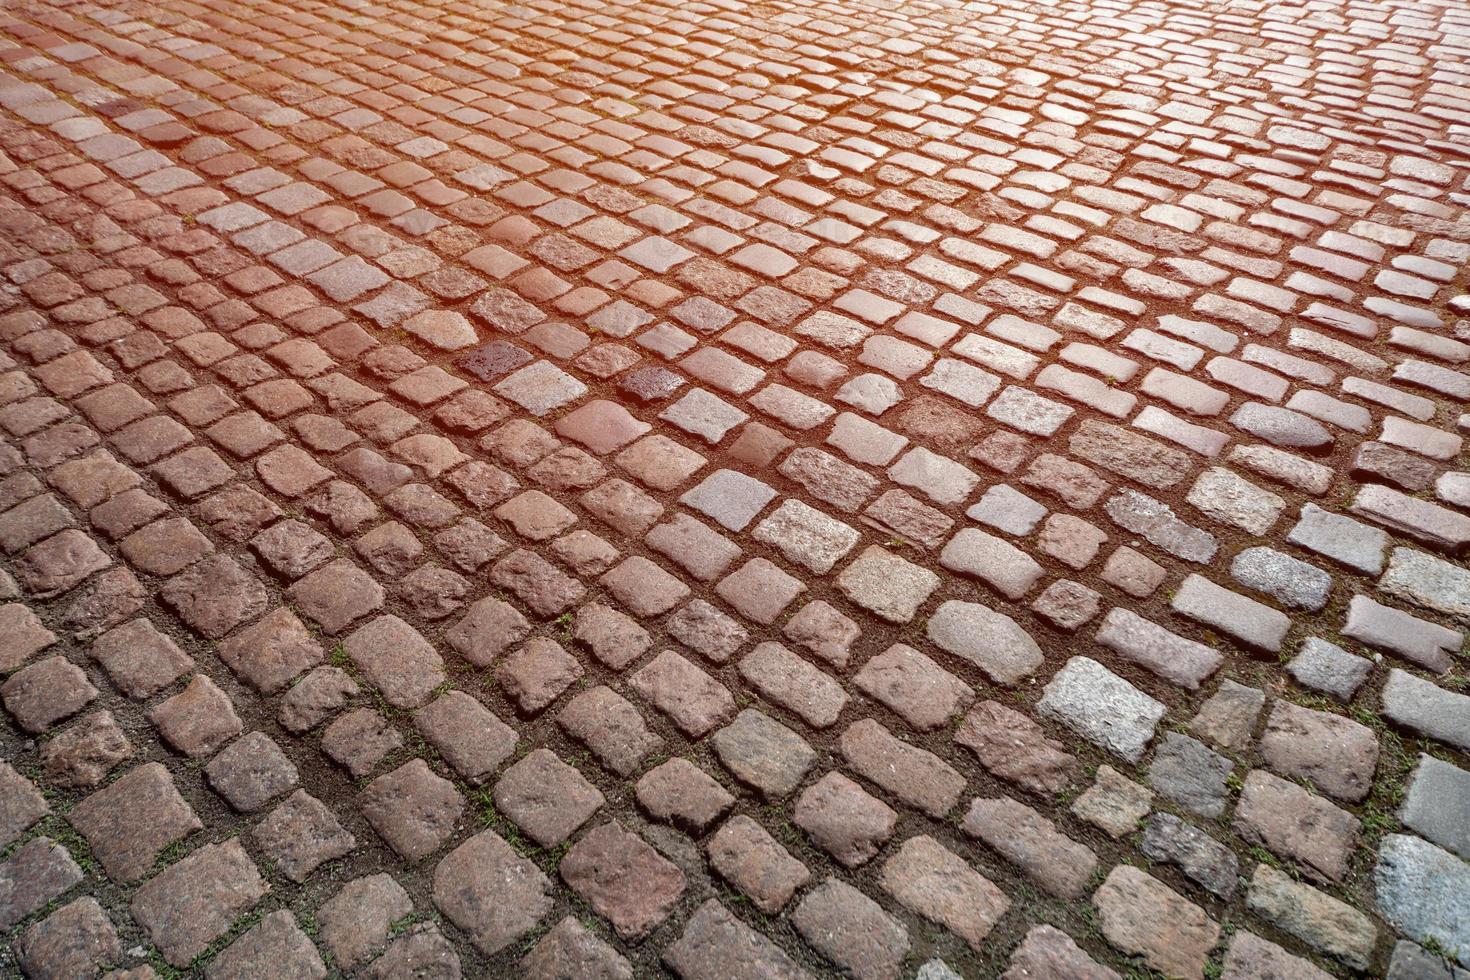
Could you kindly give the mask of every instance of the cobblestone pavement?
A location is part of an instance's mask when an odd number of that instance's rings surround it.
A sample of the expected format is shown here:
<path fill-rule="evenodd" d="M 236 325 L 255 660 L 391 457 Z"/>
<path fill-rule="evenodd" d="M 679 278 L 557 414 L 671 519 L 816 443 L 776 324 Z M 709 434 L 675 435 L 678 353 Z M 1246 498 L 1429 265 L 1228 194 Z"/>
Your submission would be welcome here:
<path fill-rule="evenodd" d="M 1470 977 L 1470 700 L 1463 632 L 1470 624 L 1470 481 L 1462 439 L 1470 424 L 1470 10 L 1459 0 L 1168 3 L 1148 0 L 527 3 L 10 0 L 0 16 L 0 976 L 752 978 Z"/>

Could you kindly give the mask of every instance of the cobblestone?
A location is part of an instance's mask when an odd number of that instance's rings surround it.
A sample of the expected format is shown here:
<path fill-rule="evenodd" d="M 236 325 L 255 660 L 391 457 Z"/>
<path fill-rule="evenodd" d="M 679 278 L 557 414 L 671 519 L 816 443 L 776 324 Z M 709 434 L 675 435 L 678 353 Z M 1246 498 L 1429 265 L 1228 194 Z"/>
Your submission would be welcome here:
<path fill-rule="evenodd" d="M 45 837 L 39 837 L 18 848 L 0 868 L 0 925 L 8 930 L 64 893 L 85 878 L 83 872 L 64 847 Z"/>
<path fill-rule="evenodd" d="M 1189 902 L 1151 876 L 1130 866 L 1115 867 L 1094 895 L 1093 902 L 1098 909 L 1103 933 L 1112 944 L 1129 953 L 1140 956 L 1150 965 L 1163 972 L 1184 976 L 1202 976 L 1206 957 L 1218 938 L 1219 927 L 1197 906 Z M 1168 922 L 1167 928 L 1158 929 L 1154 924 Z"/>
<path fill-rule="evenodd" d="M 558 976 L 577 975 L 605 977 L 611 980 L 629 980 L 633 976 L 631 967 L 626 958 L 568 915 L 564 918 L 543 937 L 532 951 L 520 963 L 525 976 L 547 980 Z"/>
<path fill-rule="evenodd" d="M 1164 706 L 1097 662 L 1084 657 L 1073 657 L 1049 682 L 1038 708 L 1043 715 L 1058 719 L 1089 740 L 1129 761 L 1137 761 L 1154 732 L 1155 726 L 1164 713 Z"/>
<path fill-rule="evenodd" d="M 269 891 L 269 885 L 262 880 L 255 866 L 236 838 L 222 844 L 206 844 L 143 885 L 131 900 L 131 912 L 171 965 L 185 966 L 211 942 L 228 930 L 236 918 Z"/>
<path fill-rule="evenodd" d="M 434 870 L 433 903 L 453 923 L 468 934 L 476 948 L 486 955 L 494 954 L 526 933 L 550 910 L 550 881 L 534 865 L 517 855 L 509 844 L 487 829 L 470 838 L 445 857 Z"/>
<path fill-rule="evenodd" d="M 1361 801 L 1371 785 L 1379 753 L 1379 745 L 1369 728 L 1339 715 L 1300 707 L 1279 700 L 1272 707 L 1261 741 L 1263 755 L 1271 766 L 1286 775 L 1307 779 L 1330 795 L 1349 802 Z"/>
<path fill-rule="evenodd" d="M 902 924 L 859 890 L 834 878 L 814 888 L 792 912 L 792 922 L 810 945 L 852 976 L 878 980 L 897 977 L 904 957 L 909 948 L 907 932 Z"/>
<path fill-rule="evenodd" d="M 1065 790 L 1074 780 L 1077 768 L 1076 758 L 1064 751 L 1061 743 L 1049 738 L 1037 723 L 1025 715 L 992 701 L 981 701 L 967 714 L 956 731 L 954 741 L 972 751 L 986 769 L 1000 777 L 1038 795 L 1054 796 Z"/>
<path fill-rule="evenodd" d="M 638 836 L 611 823 L 595 828 L 580 839 L 560 862 L 559 869 L 563 880 L 598 912 L 609 919 L 617 933 L 625 939 L 641 937 L 666 918 L 685 887 L 685 876 Z"/>
<path fill-rule="evenodd" d="M 1234 764 L 1191 737 L 1170 732 L 1164 735 L 1156 750 L 1148 771 L 1148 784 L 1188 811 L 1206 817 L 1219 817 L 1224 811 L 1227 788 L 1226 784 Z"/>
<path fill-rule="evenodd" d="M 1421 943 L 1433 943 L 1451 952 L 1450 957 L 1463 965 L 1470 965 L 1470 955 L 1465 952 L 1466 929 L 1465 902 L 1470 866 L 1435 846 L 1418 838 L 1395 834 L 1385 838 L 1375 870 L 1375 879 L 1378 907 L 1393 925 Z"/>
<path fill-rule="evenodd" d="M 364 816 L 377 832 L 408 862 L 416 862 L 435 850 L 453 831 L 463 811 L 463 799 L 451 783 L 435 773 L 420 759 L 415 759 L 373 781 L 363 791 L 361 801 Z"/>
<path fill-rule="evenodd" d="M 1177 865 L 1186 876 L 1212 894 L 1228 900 L 1234 895 L 1238 884 L 1238 860 L 1232 851 L 1192 825 L 1170 814 L 1161 812 L 1152 814 L 1146 823 L 1140 849 L 1149 859 L 1162 863 Z"/>
<path fill-rule="evenodd" d="M 885 863 L 881 872 L 882 887 L 899 903 L 919 915 L 952 931 L 973 948 L 978 947 L 1011 905 L 1005 893 L 951 852 L 928 836 L 920 835 L 909 838 Z"/>
<path fill-rule="evenodd" d="M 1367 916 L 1308 885 L 1296 882 L 1267 864 L 1258 864 L 1251 879 L 1247 899 L 1248 907 L 1258 916 L 1313 948 L 1356 969 L 1361 969 L 1368 962 L 1377 934 L 1376 928 Z"/>
<path fill-rule="evenodd" d="M 102 967 L 116 960 L 122 953 L 121 943 L 102 906 L 92 897 L 84 897 L 69 903 L 26 930 L 17 941 L 15 955 L 19 966 L 29 976 L 58 976 L 95 974 Z"/>
<path fill-rule="evenodd" d="M 1075 899 L 1085 892 L 1097 863 L 1096 857 L 1088 848 L 1069 839 L 1049 821 L 1029 808 L 1012 800 L 976 798 L 971 805 L 962 826 L 965 832 L 984 841 L 1008 860 L 1017 865 L 1035 882 L 1058 898 Z"/>
<path fill-rule="evenodd" d="M 323 803 L 304 791 L 298 789 L 256 825 L 254 832 L 263 852 L 280 870 L 287 879 L 300 884 L 320 865 L 349 854 L 356 845 L 356 838 L 342 827 L 334 814 Z"/>

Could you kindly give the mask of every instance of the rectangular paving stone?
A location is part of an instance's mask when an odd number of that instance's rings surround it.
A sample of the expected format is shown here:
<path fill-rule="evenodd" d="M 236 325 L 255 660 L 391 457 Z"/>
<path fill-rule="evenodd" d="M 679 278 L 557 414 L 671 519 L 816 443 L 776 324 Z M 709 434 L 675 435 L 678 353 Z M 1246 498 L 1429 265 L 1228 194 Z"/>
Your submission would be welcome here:
<path fill-rule="evenodd" d="M 966 781 L 958 771 L 933 754 L 898 739 L 876 721 L 865 719 L 850 725 L 839 740 L 840 750 L 853 771 L 896 796 L 899 800 L 936 818 L 943 818 L 957 803 Z"/>
<path fill-rule="evenodd" d="M 812 975 L 798 966 L 785 951 L 726 910 L 717 899 L 711 898 L 698 908 L 687 922 L 679 938 L 666 949 L 662 959 L 683 980 L 811 980 Z"/>
<path fill-rule="evenodd" d="M 188 965 L 209 943 L 227 931 L 238 916 L 245 912 L 270 890 L 237 838 L 222 843 L 204 845 L 139 888 L 129 905 L 133 915 L 170 964 L 180 967 Z"/>
<path fill-rule="evenodd" d="M 1470 696 L 1455 693 L 1397 668 L 1392 668 L 1381 694 L 1383 713 L 1392 722 L 1424 736 L 1437 739 L 1462 749 L 1470 749 Z"/>
<path fill-rule="evenodd" d="M 1218 628 L 1247 645 L 1271 652 L 1277 652 L 1292 622 L 1286 614 L 1217 585 L 1201 575 L 1192 574 L 1184 580 L 1170 603 L 1174 611 L 1205 624 Z"/>
<path fill-rule="evenodd" d="M 768 914 L 776 914 L 810 878 L 810 873 L 802 863 L 796 859 L 755 820 L 746 815 L 736 815 L 727 820 L 709 841 L 710 863 L 720 875 L 747 896 L 756 907 Z"/>
<path fill-rule="evenodd" d="M 767 699 L 798 716 L 814 728 L 826 728 L 835 723 L 848 700 L 848 696 L 837 681 L 777 643 L 764 643 L 757 646 L 739 662 L 739 670 L 742 677 Z"/>
<path fill-rule="evenodd" d="M 1038 711 L 1044 716 L 1056 719 L 1091 741 L 1129 761 L 1136 761 L 1152 737 L 1155 726 L 1166 710 L 1164 706 L 1093 660 L 1079 656 L 1071 658 L 1046 686 Z"/>
<path fill-rule="evenodd" d="M 1177 635 L 1123 607 L 1114 607 L 1108 614 L 1097 634 L 1098 642 L 1156 674 L 1188 690 L 1196 690 L 1220 665 L 1223 658 L 1217 651 L 1205 645 Z"/>
<path fill-rule="evenodd" d="M 718 725 L 734 711 L 734 700 L 726 688 L 677 653 L 665 650 L 632 676 L 629 683 L 636 691 L 669 717 L 680 730 L 692 737 L 700 737 Z"/>
<path fill-rule="evenodd" d="M 90 847 L 110 876 L 122 881 L 136 880 L 152 869 L 155 859 L 165 848 L 204 826 L 191 807 L 179 794 L 167 770 L 156 762 L 138 766 L 113 783 L 83 800 L 68 815 L 68 820 L 88 841 Z"/>
<path fill-rule="evenodd" d="M 640 938 L 665 918 L 685 888 L 685 876 L 676 866 L 662 857 L 638 836 L 611 822 L 595 828 L 578 841 L 558 865 L 563 880 L 598 912 L 611 922 L 618 935 L 626 939 Z"/>
<path fill-rule="evenodd" d="M 15 850 L 0 867 L 0 927 L 10 929 L 32 913 L 39 910 L 84 879 L 83 872 L 64 847 L 44 836 L 35 838 Z"/>
<path fill-rule="evenodd" d="M 976 950 L 1010 906 L 1010 900 L 1000 889 L 954 854 L 927 835 L 909 838 L 886 862 L 880 873 L 881 886 L 901 905 L 953 932 Z"/>

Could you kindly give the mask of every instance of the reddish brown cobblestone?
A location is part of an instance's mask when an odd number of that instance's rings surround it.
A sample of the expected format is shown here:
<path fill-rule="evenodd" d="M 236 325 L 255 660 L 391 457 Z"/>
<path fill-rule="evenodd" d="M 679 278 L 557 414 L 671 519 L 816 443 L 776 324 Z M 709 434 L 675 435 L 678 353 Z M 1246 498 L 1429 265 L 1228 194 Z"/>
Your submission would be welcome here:
<path fill-rule="evenodd" d="M 1470 694 L 1466 690 L 1470 536 L 1470 14 L 1448 2 L 1168 5 L 1146 0 L 458 4 L 159 0 L 15 0 L 0 23 L 0 976 L 554 976 L 803 977 L 1430 976 L 1470 967 Z"/>

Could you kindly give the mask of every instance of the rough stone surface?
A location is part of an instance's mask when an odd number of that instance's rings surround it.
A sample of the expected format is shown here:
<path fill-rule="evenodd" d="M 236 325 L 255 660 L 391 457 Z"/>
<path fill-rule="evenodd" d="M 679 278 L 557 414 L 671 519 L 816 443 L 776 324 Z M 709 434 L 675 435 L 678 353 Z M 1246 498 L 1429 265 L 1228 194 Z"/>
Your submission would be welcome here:
<path fill-rule="evenodd" d="M 1042 574 L 1042 567 L 1021 549 L 1000 538 L 972 528 L 962 530 L 951 539 L 940 553 L 940 563 L 949 570 L 981 579 L 1003 596 L 1014 600 L 1024 596 L 1039 580 Z"/>
<path fill-rule="evenodd" d="M 1194 574 L 1185 579 L 1171 601 L 1171 606 L 1174 611 L 1208 626 L 1217 628 L 1248 646 L 1271 652 L 1278 651 L 1291 624 L 1290 617 L 1279 611 L 1220 586 L 1201 575 Z"/>
<path fill-rule="evenodd" d="M 1302 507 L 1300 520 L 1287 536 L 1287 541 L 1301 546 L 1364 573 L 1376 575 L 1382 570 L 1383 558 L 1389 536 L 1381 530 L 1324 509 L 1308 502 Z"/>
<path fill-rule="evenodd" d="M 1141 756 L 1165 710 L 1164 706 L 1093 660 L 1085 657 L 1072 657 L 1046 686 L 1037 710 L 1043 715 L 1058 720 L 1089 740 L 1131 762 L 1136 762 Z"/>
<path fill-rule="evenodd" d="M 1288 876 L 1263 863 L 1257 865 L 1251 878 L 1247 898 L 1247 905 L 1254 914 L 1314 949 L 1340 961 L 1353 969 L 1366 970 L 1371 962 L 1378 931 L 1366 915 L 1308 885 L 1295 882 Z"/>
<path fill-rule="evenodd" d="M 1354 816 L 1292 783 L 1260 770 L 1253 770 L 1246 777 L 1234 818 L 1236 826 L 1245 840 L 1264 845 L 1281 856 L 1297 861 L 1310 876 L 1322 881 L 1339 881 L 1346 875 L 1360 824 Z"/>
<path fill-rule="evenodd" d="M 1189 690 L 1196 690 L 1219 666 L 1223 659 L 1220 653 L 1205 645 L 1180 636 L 1122 607 L 1114 607 L 1105 618 L 1097 634 L 1099 643 L 1169 681 Z"/>
<path fill-rule="evenodd" d="M 1237 932 L 1231 939 L 1224 958 L 1222 976 L 1234 980 L 1265 980 L 1272 977 L 1291 977 L 1303 980 L 1326 980 L 1330 975 L 1302 957 L 1294 956 L 1275 944 L 1244 930 Z"/>
<path fill-rule="evenodd" d="M 816 753 L 802 737 L 792 730 L 754 709 L 744 709 L 730 723 L 713 735 L 712 743 L 718 758 L 737 778 L 759 791 L 768 798 L 784 797 L 794 791 L 816 759 Z"/>
<path fill-rule="evenodd" d="M 1463 966 L 1470 966 L 1470 865 L 1434 845 L 1414 837 L 1393 834 L 1386 837 L 1380 850 L 1374 876 L 1378 908 L 1395 928 L 1421 943 L 1434 943 L 1446 950 Z"/>
<path fill-rule="evenodd" d="M 1470 750 L 1470 696 L 1454 693 L 1401 670 L 1392 669 L 1381 693 L 1383 714 L 1393 722 L 1416 733 L 1443 741 L 1462 750 Z"/>
<path fill-rule="evenodd" d="M 533 863 L 521 857 L 503 840 L 491 831 L 485 830 L 466 841 L 443 858 L 434 871 L 433 896 L 435 907 L 469 936 L 476 948 L 486 955 L 493 955 L 532 929 L 551 909 L 550 881 Z"/>
<path fill-rule="evenodd" d="M 1461 566 L 1409 548 L 1395 548 L 1390 557 L 1389 565 L 1379 584 L 1383 592 L 1450 618 L 1462 626 L 1470 624 L 1470 574 Z"/>
<path fill-rule="evenodd" d="M 926 634 L 931 641 L 947 652 L 980 668 L 995 683 L 1012 686 L 1027 678 L 1042 665 L 1043 655 L 1035 640 L 1011 618 L 978 603 L 951 601 L 942 604 L 926 623 Z"/>
<path fill-rule="evenodd" d="M 702 736 L 717 726 L 733 712 L 734 702 L 727 689 L 684 658 L 671 651 L 664 651 L 630 678 L 630 686 L 670 718 L 679 729 L 691 737 Z"/>
<path fill-rule="evenodd" d="M 208 980 L 238 980 L 265 975 L 319 980 L 327 976 L 327 969 L 310 938 L 300 929 L 290 911 L 282 909 L 268 914 L 216 956 L 205 970 Z"/>
<path fill-rule="evenodd" d="M 1437 673 L 1445 673 L 1451 668 L 1451 653 L 1459 650 L 1464 640 L 1463 633 L 1421 619 L 1399 609 L 1378 603 L 1366 596 L 1356 595 L 1350 602 L 1343 634 L 1368 646 L 1389 652 Z"/>
<path fill-rule="evenodd" d="M 1228 901 L 1235 893 L 1238 881 L 1238 863 L 1234 853 L 1201 830 L 1170 814 L 1161 812 L 1149 816 L 1140 845 L 1140 852 L 1152 861 L 1177 865 L 1186 876 L 1214 895 Z"/>
<path fill-rule="evenodd" d="M 1028 931 L 1021 943 L 1012 954 L 1007 971 L 1000 975 L 1002 980 L 1062 980 L 1069 977 L 1078 980 L 1114 980 L 1120 975 L 1095 961 L 1066 934 L 1051 926 L 1039 925 Z M 931 980 L 942 980 L 936 974 Z M 923 978 L 923 967 L 919 974 Z"/>
<path fill-rule="evenodd" d="M 23 932 L 15 944 L 14 955 L 24 975 L 37 977 L 93 976 L 101 968 L 119 959 L 122 953 L 122 945 L 111 922 L 99 903 L 94 898 L 84 897 L 67 904 Z"/>
<path fill-rule="evenodd" d="M 350 854 L 357 844 L 356 838 L 342 826 L 333 812 L 319 800 L 302 790 L 296 790 L 254 827 L 254 834 L 263 852 L 288 880 L 301 883 L 321 865 Z"/>
<path fill-rule="evenodd" d="M 1379 909 L 1371 876 L 1390 834 L 1410 835 L 1462 863 L 1470 700 L 1463 677 L 1470 618 L 1470 359 L 1463 4 L 1191 4 L 1186 14 L 1137 1 L 918 3 L 529 4 L 28 3 L 5 7 L 0 110 L 0 868 L 13 859 L 25 911 L 0 941 L 0 975 L 249 976 L 913 976 L 1170 974 L 1109 943 L 1074 880 L 1092 850 L 1099 868 L 1141 867 L 1234 932 L 1209 958 L 1209 975 L 1449 974 L 1434 914 Z M 686 877 L 664 916 L 633 937 L 612 924 L 650 889 L 566 882 L 558 865 L 612 819 Z M 1250 911 L 1230 855 L 1360 909 L 1377 940 L 1359 969 L 1290 917 Z M 237 839 L 274 891 L 264 902 L 204 901 L 153 930 L 128 908 L 209 889 L 172 870 Z M 458 923 L 433 902 L 435 866 L 488 830 L 506 843 L 532 897 L 472 868 Z M 1167 915 L 1137 945 L 1172 949 Z M 1015 893 L 1005 910 L 971 873 Z M 959 827 L 977 797 L 985 833 Z M 630 882 L 647 868 L 623 839 Z M 858 792 L 818 799 L 839 775 Z"/>
<path fill-rule="evenodd" d="M 10 929 L 32 913 L 37 911 L 84 879 L 83 872 L 65 848 L 46 837 L 37 837 L 16 849 L 0 867 L 0 928 Z"/>
<path fill-rule="evenodd" d="M 0 762 L 0 810 L 0 839 L 7 846 L 52 809 L 33 783 L 7 763 Z"/>
<path fill-rule="evenodd" d="M 450 980 L 458 980 L 463 976 L 459 956 L 454 947 L 434 923 L 421 923 L 411 927 L 391 944 L 384 953 L 365 967 L 364 975 L 374 980 L 391 980 L 395 977 L 422 975 L 446 977 Z"/>
<path fill-rule="evenodd" d="M 955 806 L 965 785 L 964 777 L 955 769 L 931 753 L 902 741 L 871 719 L 864 719 L 850 726 L 839 739 L 839 748 L 854 771 L 894 795 L 900 800 L 940 819 Z"/>
<path fill-rule="evenodd" d="M 1231 471 L 1220 467 L 1215 467 L 1206 471 L 1194 484 L 1187 497 L 1188 502 L 1207 516 L 1255 535 L 1263 535 L 1272 528 L 1285 505 L 1285 501 L 1277 495 L 1258 487 Z"/>
<path fill-rule="evenodd" d="M 1115 839 L 1130 833 L 1136 828 L 1140 820 L 1150 812 L 1152 794 L 1150 790 L 1133 782 L 1107 765 L 1098 767 L 1097 780 L 1074 801 L 1070 809 L 1073 814 L 1098 827 Z"/>
<path fill-rule="evenodd" d="M 809 835 L 814 843 L 850 869 L 869 861 L 894 831 L 897 815 L 893 809 L 869 794 L 852 780 L 835 771 L 828 773 L 809 787 L 798 797 L 792 810 L 792 821 Z"/>
<path fill-rule="evenodd" d="M 1415 980 L 1420 977 L 1432 980 L 1463 980 L 1470 972 L 1452 965 L 1446 959 L 1407 940 L 1400 940 L 1394 946 L 1387 974 L 1388 980 Z"/>
<path fill-rule="evenodd" d="M 549 930 L 519 964 L 521 975 L 531 980 L 561 980 L 565 978 L 589 978 L 593 980 L 632 980 L 634 970 L 627 959 L 571 916 L 567 916 Z"/>
<path fill-rule="evenodd" d="M 1180 519 L 1169 506 L 1149 496 L 1129 489 L 1109 498 L 1103 507 L 1109 518 L 1120 527 L 1133 534 L 1137 534 L 1154 546 L 1180 559 L 1201 564 L 1209 563 L 1218 552 L 1219 542 L 1213 535 Z"/>
<path fill-rule="evenodd" d="M 514 752 L 518 738 L 516 732 L 471 696 L 461 691 L 449 691 L 417 711 L 414 716 L 415 727 L 423 736 L 463 778 L 472 784 L 483 783 Z"/>
<path fill-rule="evenodd" d="M 1231 576 L 1241 585 L 1267 595 L 1286 607 L 1316 612 L 1326 604 L 1332 585 L 1331 576 L 1318 568 L 1270 548 L 1259 547 L 1247 549 L 1237 554 L 1231 565 Z"/>
<path fill-rule="evenodd" d="M 409 914 L 414 906 L 408 894 L 385 872 L 350 881 L 320 907 L 316 915 L 322 942 L 331 953 L 334 961 L 344 969 L 350 969 L 368 959 L 384 944 L 395 922 Z"/>
<path fill-rule="evenodd" d="M 1190 730 L 1221 750 L 1239 752 L 1251 744 L 1259 715 L 1266 702 L 1266 696 L 1263 691 L 1240 684 L 1228 678 L 1221 682 L 1215 693 L 1205 701 L 1189 723 Z"/>
<path fill-rule="evenodd" d="M 921 835 L 907 839 L 883 865 L 880 875 L 882 888 L 905 908 L 949 930 L 976 950 L 1010 906 L 1010 900 L 1000 889 L 954 854 L 930 837 Z"/>
<path fill-rule="evenodd" d="M 608 768 L 623 776 L 631 774 L 647 756 L 663 744 L 663 739 L 651 732 L 637 708 L 609 688 L 600 686 L 582 692 L 569 700 L 558 716 L 558 724 L 571 735 L 585 744 Z M 507 730 L 514 739 L 513 730 Z"/>
<path fill-rule="evenodd" d="M 954 735 L 954 742 L 971 750 L 988 771 L 1034 793 L 1049 795 L 1059 794 L 1070 785 L 1076 773 L 1077 765 L 1075 758 L 1064 750 L 1061 744 L 1048 737 L 1038 724 L 1025 715 L 996 702 L 987 700 L 977 703 L 961 722 Z"/>
<path fill-rule="evenodd" d="M 678 939 L 667 948 L 662 959 L 684 980 L 804 980 L 812 976 L 799 967 L 781 948 L 734 916 L 712 897 L 698 908 L 689 919 Z"/>
<path fill-rule="evenodd" d="M 416 759 L 371 782 L 362 793 L 361 805 L 364 816 L 377 832 L 408 862 L 416 862 L 436 850 L 453 832 L 462 814 L 464 801 L 452 784 L 431 771 L 421 759 Z"/>
<path fill-rule="evenodd" d="M 811 665 L 778 643 L 765 643 L 758 645 L 740 661 L 739 671 L 748 683 L 765 698 L 800 718 L 809 726 L 819 729 L 829 727 L 836 722 L 849 698 L 841 686 L 829 675 Z"/>
<path fill-rule="evenodd" d="M 273 798 L 295 787 L 299 777 L 299 771 L 272 739 L 260 732 L 251 732 L 234 742 L 206 765 L 205 773 L 211 787 L 228 801 L 234 809 L 244 812 L 256 810 Z"/>
<path fill-rule="evenodd" d="M 1224 810 L 1227 780 L 1233 768 L 1232 762 L 1190 737 L 1171 732 L 1165 734 L 1158 745 L 1148 771 L 1149 783 L 1188 811 L 1206 817 L 1218 817 Z"/>
<path fill-rule="evenodd" d="M 110 876 L 121 881 L 137 880 L 148 872 L 163 849 L 204 826 L 194 811 L 179 793 L 167 770 L 158 762 L 140 765 L 77 804 L 68 815 L 68 820 L 87 840 L 94 854 Z M 138 820 L 140 814 L 148 814 L 148 820 Z"/>
<path fill-rule="evenodd" d="M 1298 653 L 1287 665 L 1287 670 L 1300 685 L 1328 694 L 1343 703 L 1349 703 L 1368 678 L 1373 668 L 1372 661 L 1352 654 L 1329 642 L 1317 637 L 1309 637 L 1303 643 Z"/>
<path fill-rule="evenodd" d="M 974 696 L 968 685 L 923 654 L 903 644 L 896 644 L 887 650 L 869 659 L 853 677 L 853 683 L 862 691 L 900 715 L 918 731 L 929 731 L 943 726 L 969 705 Z"/>
<path fill-rule="evenodd" d="M 1427 754 L 1421 754 L 1401 807 L 1400 817 L 1406 825 L 1432 842 L 1470 861 L 1470 773 Z"/>
<path fill-rule="evenodd" d="M 884 620 L 895 623 L 906 623 L 913 619 L 918 610 L 940 584 L 939 575 L 877 546 L 869 546 L 837 576 L 837 585 L 850 600 Z"/>
<path fill-rule="evenodd" d="M 684 874 L 635 834 L 611 822 L 595 828 L 580 839 L 559 863 L 559 871 L 563 880 L 595 910 L 609 920 L 619 936 L 625 939 L 641 938 L 665 919 L 684 890 L 686 881 Z"/>
<path fill-rule="evenodd" d="M 1047 891 L 1061 899 L 1075 899 L 1086 891 L 1097 863 L 1095 855 L 1085 846 L 1069 839 L 1048 820 L 1026 806 L 1008 798 L 991 799 L 975 798 L 961 827 L 966 833 L 980 839 L 1022 870 Z"/>
<path fill-rule="evenodd" d="M 1093 903 L 1098 911 L 1101 930 L 1110 943 L 1126 953 L 1141 956 L 1148 965 L 1168 975 L 1195 978 L 1203 977 L 1206 958 L 1219 937 L 1219 928 L 1204 911 L 1146 873 L 1127 865 L 1120 865 L 1112 870 L 1093 896 Z"/>
<path fill-rule="evenodd" d="M 1372 731 L 1364 726 L 1339 715 L 1307 709 L 1278 700 L 1272 707 L 1260 744 L 1263 756 L 1270 766 L 1285 775 L 1307 779 L 1327 794 L 1351 803 L 1361 800 L 1370 792 L 1379 753 L 1379 744 Z"/>
<path fill-rule="evenodd" d="M 129 910 L 170 964 L 184 967 L 213 940 L 227 931 L 236 919 L 271 890 L 236 838 L 223 843 L 204 845 L 144 884 L 133 896 Z"/>
<path fill-rule="evenodd" d="M 493 797 L 496 807 L 533 839 L 544 847 L 558 846 L 592 816 L 606 802 L 603 794 L 574 767 L 564 762 L 551 750 L 540 748 L 532 751 L 508 769 L 495 786 Z"/>
<path fill-rule="evenodd" d="M 166 687 L 185 674 L 193 665 L 193 660 L 183 653 L 173 641 L 159 632 L 148 620 L 138 619 L 107 631 L 93 641 L 89 652 L 104 668 L 115 685 L 129 697 L 144 699 Z"/>
<path fill-rule="evenodd" d="M 719 874 L 746 895 L 757 908 L 768 914 L 777 913 L 810 878 L 809 871 L 751 817 L 738 815 L 729 819 L 711 838 L 709 849 L 711 864 Z"/>
<path fill-rule="evenodd" d="M 712 825 L 734 802 L 734 797 L 717 782 L 688 760 L 672 759 L 650 770 L 635 785 L 635 795 L 641 807 L 654 819 L 699 833 Z"/>
<path fill-rule="evenodd" d="M 907 932 L 902 924 L 856 888 L 834 878 L 828 880 L 807 893 L 791 914 L 792 923 L 810 945 L 851 976 L 874 980 L 891 980 L 899 976 L 901 964 L 909 948 Z"/>

